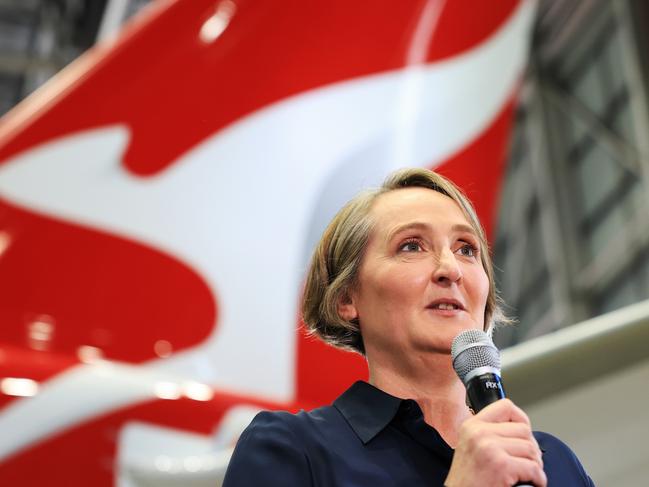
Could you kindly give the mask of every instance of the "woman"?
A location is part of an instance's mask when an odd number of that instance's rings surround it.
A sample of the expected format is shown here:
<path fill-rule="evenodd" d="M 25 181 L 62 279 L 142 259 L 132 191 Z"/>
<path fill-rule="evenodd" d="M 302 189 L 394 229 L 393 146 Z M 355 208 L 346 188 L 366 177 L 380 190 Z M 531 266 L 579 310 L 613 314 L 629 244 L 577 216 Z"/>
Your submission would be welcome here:
<path fill-rule="evenodd" d="M 569 447 L 550 435 L 532 432 L 527 415 L 507 399 L 495 402 L 474 416 L 465 403 L 465 389 L 452 368 L 450 354 L 452 339 L 461 331 L 473 328 L 490 331 L 501 316 L 486 239 L 471 204 L 458 188 L 441 176 L 424 169 L 403 169 L 391 175 L 379 189 L 362 193 L 349 202 L 333 219 L 316 248 L 307 277 L 303 301 L 304 320 L 310 331 L 330 344 L 365 355 L 369 370 L 369 383 L 357 382 L 330 406 L 294 415 L 284 412 L 260 413 L 243 433 L 233 455 L 224 483 L 226 487 L 261 485 L 280 486 L 435 486 L 511 486 L 523 481 L 539 487 L 593 485 Z"/>

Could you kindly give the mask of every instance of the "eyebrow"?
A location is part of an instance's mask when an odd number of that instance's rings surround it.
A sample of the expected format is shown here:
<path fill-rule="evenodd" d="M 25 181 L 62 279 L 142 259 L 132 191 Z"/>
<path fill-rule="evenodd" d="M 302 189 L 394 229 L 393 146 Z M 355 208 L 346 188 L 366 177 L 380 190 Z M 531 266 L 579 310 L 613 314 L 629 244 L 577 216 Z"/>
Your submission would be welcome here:
<path fill-rule="evenodd" d="M 395 236 L 405 231 L 410 230 L 427 230 L 431 229 L 431 225 L 427 223 L 423 222 L 419 222 L 415 221 L 400 225 L 390 232 L 389 231 L 387 241 L 391 241 Z M 458 224 L 454 224 L 451 228 L 452 232 L 463 233 L 469 233 L 475 237 L 478 238 L 476 231 L 469 225 L 460 223 Z"/>
<path fill-rule="evenodd" d="M 465 224 L 456 224 L 452 226 L 452 230 L 459 233 L 466 232 L 464 233 L 469 233 L 475 236 L 475 237 L 479 237 L 474 229 L 474 228 L 469 225 Z"/>

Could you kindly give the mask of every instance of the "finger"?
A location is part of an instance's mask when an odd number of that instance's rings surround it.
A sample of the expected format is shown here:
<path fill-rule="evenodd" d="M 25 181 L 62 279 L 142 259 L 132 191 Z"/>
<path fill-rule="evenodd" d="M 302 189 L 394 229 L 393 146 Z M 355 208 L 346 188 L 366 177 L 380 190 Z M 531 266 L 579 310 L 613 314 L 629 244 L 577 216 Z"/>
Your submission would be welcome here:
<path fill-rule="evenodd" d="M 501 448 L 509 455 L 513 457 L 528 459 L 538 463 L 542 468 L 543 466 L 542 453 L 536 442 L 515 438 L 499 439 Z"/>
<path fill-rule="evenodd" d="M 506 423 L 482 423 L 482 429 L 484 435 L 490 433 L 504 439 L 507 438 L 514 438 L 528 442 L 535 450 L 541 456 L 541 448 L 529 425 L 522 423 L 516 423 L 508 422 Z"/>
<path fill-rule="evenodd" d="M 509 480 L 509 485 L 514 485 L 518 483 L 532 484 L 536 487 L 547 487 L 547 477 L 542 467 L 537 462 L 524 458 L 512 458 L 509 467 L 509 472 L 512 476 Z"/>
<path fill-rule="evenodd" d="M 505 398 L 494 402 L 480 411 L 475 417 L 488 422 L 509 422 L 507 421 L 522 423 L 531 424 L 529 419 L 523 410 L 519 408 L 509 399 Z"/>
<path fill-rule="evenodd" d="M 509 422 L 495 423 L 483 422 L 481 427 L 484 433 L 490 433 L 505 438 L 534 439 L 533 434 L 529 425 L 525 423 Z"/>

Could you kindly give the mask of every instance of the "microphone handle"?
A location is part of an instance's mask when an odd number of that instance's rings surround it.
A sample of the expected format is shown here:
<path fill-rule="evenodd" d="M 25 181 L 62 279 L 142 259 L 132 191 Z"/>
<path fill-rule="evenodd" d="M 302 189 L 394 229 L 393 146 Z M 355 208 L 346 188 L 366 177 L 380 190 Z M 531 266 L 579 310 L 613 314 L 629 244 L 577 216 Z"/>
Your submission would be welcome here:
<path fill-rule="evenodd" d="M 471 407 L 476 413 L 490 404 L 506 397 L 502 382 L 498 374 L 488 372 L 472 377 L 466 384 L 467 394 Z"/>
<path fill-rule="evenodd" d="M 506 397 L 501 378 L 496 374 L 491 372 L 478 375 L 470 379 L 466 385 L 467 393 L 471 407 L 476 413 L 493 402 Z M 519 482 L 513 487 L 534 487 L 532 484 Z"/>

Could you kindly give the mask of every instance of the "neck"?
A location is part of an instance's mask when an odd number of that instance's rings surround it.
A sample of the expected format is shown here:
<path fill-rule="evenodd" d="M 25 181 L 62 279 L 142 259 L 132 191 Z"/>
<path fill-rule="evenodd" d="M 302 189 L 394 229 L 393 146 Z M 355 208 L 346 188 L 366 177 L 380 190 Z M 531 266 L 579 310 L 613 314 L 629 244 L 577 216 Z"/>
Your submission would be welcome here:
<path fill-rule="evenodd" d="M 420 358 L 418 366 L 407 368 L 403 370 L 396 370 L 392 367 L 386 367 L 381 363 L 375 363 L 368 357 L 370 383 L 376 387 L 396 397 L 407 399 L 414 399 L 422 409 L 426 423 L 434 427 L 449 445 L 454 448 L 457 443 L 460 426 L 471 414 L 465 402 L 466 390 L 453 369 L 448 355 L 435 354 L 424 358 Z"/>

